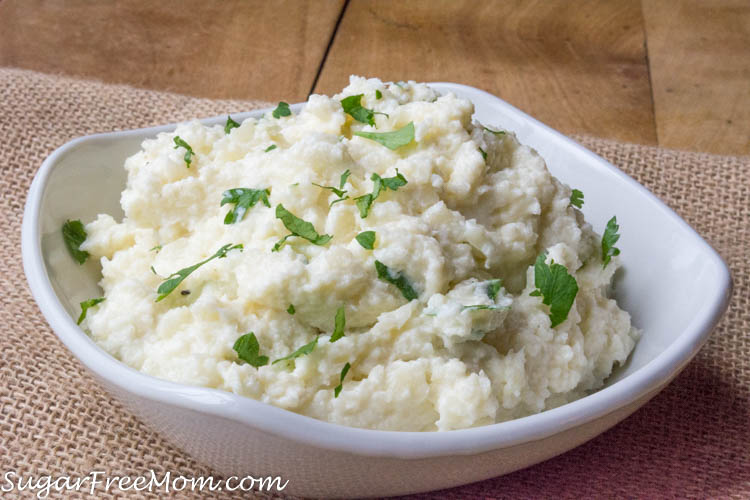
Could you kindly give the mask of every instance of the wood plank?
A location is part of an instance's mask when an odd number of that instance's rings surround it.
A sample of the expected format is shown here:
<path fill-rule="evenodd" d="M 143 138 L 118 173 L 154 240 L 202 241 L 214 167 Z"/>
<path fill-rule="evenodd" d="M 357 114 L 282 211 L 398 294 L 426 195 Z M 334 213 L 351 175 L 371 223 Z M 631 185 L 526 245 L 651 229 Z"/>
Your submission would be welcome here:
<path fill-rule="evenodd" d="M 668 147 L 725 154 L 750 155 L 750 3 L 746 0 L 719 0 L 708 2 L 697 0 L 682 0 L 678 2 L 663 0 L 644 0 L 643 5 L 653 88 L 657 133 L 660 144 Z"/>
<path fill-rule="evenodd" d="M 0 65 L 20 67 L 51 73 L 59 73 L 205 97 L 296 101 L 305 100 L 311 88 L 343 5 L 343 0 L 310 3 L 300 0 L 251 1 L 239 0 L 212 2 L 201 0 L 149 0 L 106 2 L 94 0 L 5 0 L 0 3 Z"/>
<path fill-rule="evenodd" d="M 333 93 L 347 84 L 349 74 L 378 77 L 385 80 L 450 81 L 472 85 L 497 95 L 564 133 L 581 133 L 654 145 L 656 138 L 640 4 L 637 0 L 590 0 L 572 3 L 566 0 L 511 1 L 415 0 L 409 2 L 358 0 L 348 4 L 315 90 L 322 93 Z"/>

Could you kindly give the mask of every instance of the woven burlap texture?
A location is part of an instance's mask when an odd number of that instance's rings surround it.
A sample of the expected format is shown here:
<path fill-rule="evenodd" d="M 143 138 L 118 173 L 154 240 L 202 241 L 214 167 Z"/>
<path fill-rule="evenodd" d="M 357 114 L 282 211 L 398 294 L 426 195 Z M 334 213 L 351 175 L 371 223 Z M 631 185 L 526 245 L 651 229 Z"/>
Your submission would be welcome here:
<path fill-rule="evenodd" d="M 22 268 L 20 234 L 25 196 L 33 176 L 48 153 L 72 138 L 86 134 L 146 126 L 251 109 L 262 102 L 215 101 L 0 68 L 0 218 L 1 228 L 0 254 L 0 475 L 12 470 L 19 476 L 84 476 L 96 469 L 111 475 L 142 476 L 152 469 L 158 474 L 211 475 L 211 471 L 165 442 L 103 391 L 57 339 L 44 320 L 29 293 Z M 557 458 L 513 474 L 434 494 L 444 498 L 609 497 L 750 497 L 750 252 L 750 159 L 674 151 L 589 138 L 578 138 L 584 145 L 613 162 L 667 202 L 720 252 L 732 270 L 735 288 L 729 310 L 697 357 L 671 385 L 630 418 L 592 441 Z M 163 494 L 145 492 L 127 497 L 158 498 Z M 201 494 L 182 492 L 181 498 L 199 498 Z M 118 496 L 98 491 L 98 499 Z"/>

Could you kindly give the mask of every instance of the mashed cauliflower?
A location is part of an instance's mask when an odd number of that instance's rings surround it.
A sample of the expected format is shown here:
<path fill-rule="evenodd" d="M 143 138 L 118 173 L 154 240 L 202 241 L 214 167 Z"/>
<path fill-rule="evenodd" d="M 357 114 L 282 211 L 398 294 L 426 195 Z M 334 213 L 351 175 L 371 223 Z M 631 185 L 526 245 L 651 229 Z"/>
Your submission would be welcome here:
<path fill-rule="evenodd" d="M 105 213 L 86 226 L 87 238 L 81 248 L 100 260 L 105 301 L 90 310 L 84 323 L 97 343 L 116 358 L 142 372 L 172 381 L 226 390 L 322 420 L 363 428 L 412 431 L 440 431 L 484 425 L 529 415 L 572 401 L 601 386 L 617 363 L 624 363 L 639 336 L 628 315 L 606 293 L 619 258 L 603 267 L 600 238 L 570 202 L 571 189 L 550 175 L 541 156 L 519 143 L 511 132 L 495 133 L 472 121 L 473 103 L 450 94 L 439 95 L 423 83 L 390 84 L 352 76 L 349 86 L 334 98 L 313 94 L 301 112 L 276 118 L 270 113 L 231 129 L 191 122 L 142 143 L 142 150 L 125 162 L 129 180 L 120 200 L 126 216 L 120 223 Z M 546 251 L 546 263 L 561 263 L 577 282 L 578 292 L 565 320 L 553 327 L 544 297 L 530 295 L 535 289 L 534 260 Z M 219 205 L 224 191 L 236 188 L 267 189 L 270 208 L 259 200 L 236 223 L 224 224 L 232 204 Z M 290 232 L 277 216 L 278 205 L 332 238 L 322 245 L 293 236 L 276 252 L 272 247 Z M 223 245 L 243 245 L 195 269 L 173 292 L 157 302 L 157 290 L 171 274 L 209 258 Z M 353 132 L 395 132 L 413 121 L 414 140 L 394 150 Z M 380 191 L 364 218 L 355 199 L 373 191 L 373 172 L 384 178 L 403 177 L 407 184 Z M 270 362 L 257 367 L 238 358 L 234 342 L 251 331 L 258 341 L 258 353 Z M 361 107 L 374 111 L 374 125 L 359 121 L 343 111 L 341 99 L 362 93 Z M 344 337 L 330 343 L 338 309 L 345 315 Z M 311 353 L 271 364 L 318 338 Z M 374 249 L 365 248 L 355 237 L 364 231 L 374 231 Z M 410 287 L 418 298 L 409 301 L 396 279 Z M 193 150 L 188 166 L 185 148 L 175 144 L 177 136 Z M 380 278 L 374 262 L 384 265 L 390 280 Z M 342 196 L 324 185 L 347 191 Z"/>

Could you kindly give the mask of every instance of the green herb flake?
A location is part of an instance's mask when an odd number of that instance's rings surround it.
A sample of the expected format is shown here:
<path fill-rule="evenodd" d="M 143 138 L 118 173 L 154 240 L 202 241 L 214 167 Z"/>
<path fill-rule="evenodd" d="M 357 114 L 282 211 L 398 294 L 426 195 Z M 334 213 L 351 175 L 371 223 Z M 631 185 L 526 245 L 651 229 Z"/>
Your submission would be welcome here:
<path fill-rule="evenodd" d="M 605 231 L 602 237 L 601 248 L 602 246 L 602 257 L 603 267 L 606 267 L 609 263 L 612 257 L 620 254 L 620 250 L 614 247 L 615 243 L 619 240 L 620 236 L 618 233 L 619 227 L 616 220 L 616 216 L 613 216 L 608 222 L 606 226 Z"/>
<path fill-rule="evenodd" d="M 551 324 L 553 328 L 566 320 L 578 291 L 578 286 L 574 277 L 570 275 L 565 267 L 552 261 L 548 266 L 545 261 L 547 255 L 546 251 L 538 256 L 534 265 L 536 289 L 529 294 L 533 296 L 543 296 L 543 304 L 550 306 L 550 314 Z"/>
<path fill-rule="evenodd" d="M 364 107 L 361 104 L 361 100 L 364 94 L 357 94 L 359 95 L 348 96 L 340 101 L 344 112 L 348 114 L 357 121 L 373 126 L 375 125 L 374 114 L 382 114 L 387 117 L 388 115 L 384 113 L 379 113 Z"/>
<path fill-rule="evenodd" d="M 279 251 L 289 237 L 296 236 L 303 238 L 316 245 L 322 246 L 329 242 L 333 236 L 326 234 L 320 235 L 315 229 L 312 223 L 306 221 L 296 216 L 284 208 L 282 204 L 276 206 L 276 217 L 281 220 L 284 225 L 291 233 L 280 240 L 274 245 L 272 251 Z"/>
<path fill-rule="evenodd" d="M 243 335 L 237 339 L 233 346 L 233 349 L 237 354 L 240 359 L 257 368 L 268 364 L 269 360 L 268 356 L 262 356 L 259 352 L 260 348 L 259 343 L 254 333 L 250 331 L 250 333 Z"/>
<path fill-rule="evenodd" d="M 487 282 L 487 294 L 490 299 L 495 301 L 498 293 L 502 286 L 502 279 L 494 279 L 496 280 L 491 280 Z"/>
<path fill-rule="evenodd" d="M 339 188 L 331 186 L 325 186 L 314 183 L 311 183 L 318 187 L 332 191 L 339 198 L 331 202 L 330 206 L 332 206 L 336 203 L 343 201 L 349 198 L 346 194 L 348 191 L 343 189 L 345 185 L 348 178 L 351 174 L 350 170 L 347 169 L 341 176 L 340 179 Z"/>
<path fill-rule="evenodd" d="M 343 387 L 343 382 L 351 366 L 349 362 L 347 362 L 343 368 L 340 374 L 340 381 L 339 385 L 335 387 L 334 392 L 334 396 L 336 399 L 339 395 Z"/>
<path fill-rule="evenodd" d="M 296 310 L 293 304 L 290 304 L 286 311 L 289 313 L 287 314 L 294 315 L 296 311 Z"/>
<path fill-rule="evenodd" d="M 277 119 L 281 117 L 289 116 L 292 114 L 288 103 L 284 102 L 279 102 L 277 106 L 272 113 L 272 116 Z"/>
<path fill-rule="evenodd" d="M 392 150 L 395 150 L 412 142 L 415 136 L 414 122 L 410 122 L 400 129 L 395 131 L 378 133 L 379 132 L 355 132 L 352 134 L 358 136 L 375 141 Z"/>
<path fill-rule="evenodd" d="M 501 306 L 493 304 L 491 305 L 480 304 L 476 305 L 468 305 L 462 306 L 461 311 L 483 310 L 505 310 L 510 308 L 507 306 Z"/>
<path fill-rule="evenodd" d="M 195 154 L 192 148 L 188 143 L 178 136 L 175 136 L 173 139 L 175 145 L 173 149 L 177 149 L 182 146 L 186 151 L 183 158 L 186 164 L 187 168 L 190 168 L 192 161 L 192 159 Z"/>
<path fill-rule="evenodd" d="M 97 305 L 105 300 L 104 296 L 99 298 L 96 298 L 87 300 L 82 302 L 80 302 L 81 312 L 77 320 L 77 325 L 79 325 L 83 322 L 87 315 L 88 309 Z"/>
<path fill-rule="evenodd" d="M 485 161 L 487 160 L 487 154 L 480 146 L 478 149 L 480 153 Z"/>
<path fill-rule="evenodd" d="M 584 195 L 581 191 L 577 189 L 573 189 L 570 198 L 570 205 L 575 207 L 581 209 L 584 203 Z"/>
<path fill-rule="evenodd" d="M 358 234 L 355 238 L 360 245 L 364 248 L 368 250 L 373 250 L 376 237 L 376 233 L 373 231 L 365 231 Z"/>
<path fill-rule="evenodd" d="M 335 327 L 330 339 L 331 343 L 335 342 L 344 336 L 344 331 L 346 323 L 345 316 L 345 310 L 344 306 L 340 306 L 337 310 L 335 317 Z"/>
<path fill-rule="evenodd" d="M 244 245 L 240 244 L 234 245 L 230 243 L 223 246 L 214 254 L 210 257 L 198 263 L 180 270 L 168 276 L 156 291 L 159 295 L 155 301 L 158 302 L 162 300 L 167 296 L 185 279 L 193 272 L 203 265 L 216 258 L 225 258 L 228 252 L 235 249 L 242 251 Z"/>
<path fill-rule="evenodd" d="M 295 359 L 304 355 L 308 355 L 313 352 L 313 351 L 317 345 L 318 337 L 316 336 L 314 340 L 309 343 L 304 345 L 296 350 L 292 353 L 284 357 L 274 360 L 272 364 L 278 363 L 282 361 Z"/>
<path fill-rule="evenodd" d="M 150 251 L 154 251 L 158 253 L 159 252 L 162 250 L 162 245 L 157 245 L 148 250 Z"/>
<path fill-rule="evenodd" d="M 224 224 L 233 224 L 241 221 L 244 217 L 247 211 L 260 201 L 267 207 L 270 207 L 268 196 L 271 192 L 267 189 L 233 188 L 223 192 L 220 207 L 228 203 L 236 205 L 226 215 L 224 219 Z"/>
<path fill-rule="evenodd" d="M 363 219 L 367 217 L 372 204 L 379 195 L 382 190 L 389 189 L 396 191 L 402 186 L 407 184 L 406 178 L 396 170 L 396 176 L 388 178 L 381 178 L 378 174 L 374 173 L 372 174 L 371 179 L 373 182 L 373 191 L 368 194 L 360 196 L 354 199 L 360 212 L 360 215 Z"/>
<path fill-rule="evenodd" d="M 229 134 L 232 129 L 240 127 L 240 123 L 234 121 L 228 114 L 227 119 L 224 128 L 225 134 Z"/>
<path fill-rule="evenodd" d="M 501 136 L 506 134 L 506 132 L 501 130 L 495 131 L 497 130 L 493 130 L 485 126 L 481 127 L 486 131 L 491 133 L 497 136 Z"/>
<path fill-rule="evenodd" d="M 392 284 L 398 288 L 406 299 L 410 301 L 418 298 L 418 295 L 402 272 L 394 272 L 381 262 L 376 259 L 375 264 L 378 277 L 381 280 Z"/>
<path fill-rule="evenodd" d="M 383 99 L 382 98 L 382 93 L 381 91 L 376 89 L 375 94 L 377 100 Z"/>
<path fill-rule="evenodd" d="M 265 152 L 269 152 L 277 148 L 277 145 L 273 144 L 272 144 L 263 151 Z"/>
<path fill-rule="evenodd" d="M 80 245 L 84 242 L 87 236 L 84 226 L 80 220 L 66 220 L 62 227 L 62 233 L 65 245 L 71 255 L 79 264 L 83 264 L 89 256 L 89 252 L 80 249 Z"/>

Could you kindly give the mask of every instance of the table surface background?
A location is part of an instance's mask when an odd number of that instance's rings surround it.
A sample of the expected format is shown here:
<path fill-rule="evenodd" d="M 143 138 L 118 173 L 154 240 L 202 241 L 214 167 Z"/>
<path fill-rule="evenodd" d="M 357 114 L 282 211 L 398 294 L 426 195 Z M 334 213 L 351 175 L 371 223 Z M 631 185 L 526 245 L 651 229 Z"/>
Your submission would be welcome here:
<path fill-rule="evenodd" d="M 344 87 L 350 74 L 379 77 L 385 80 L 454 81 L 488 90 L 566 134 L 581 133 L 637 143 L 726 154 L 750 154 L 750 0 L 610 0 L 470 1 L 441 0 L 400 2 L 395 0 L 227 1 L 180 0 L 104 2 L 92 0 L 0 0 L 0 66 L 13 66 L 206 97 L 301 101 L 311 92 L 332 93 Z"/>
<path fill-rule="evenodd" d="M 205 97 L 301 102 L 311 93 L 333 93 L 345 86 L 351 73 L 387 80 L 450 81 L 476 86 L 493 93 L 564 133 L 580 133 L 631 142 L 723 154 L 750 155 L 750 0 L 544 0 L 532 1 L 414 0 L 407 2 L 392 0 L 225 0 L 217 3 L 200 0 L 121 1 L 73 0 L 0 0 L 0 66 L 12 66 Z"/>

